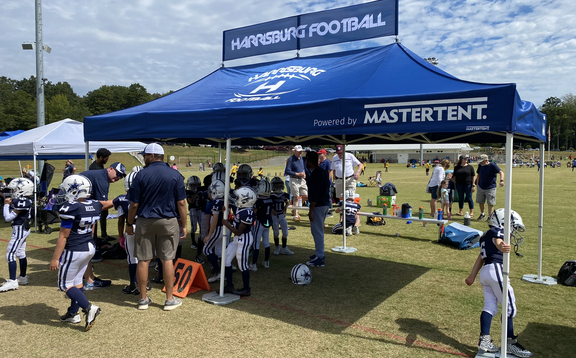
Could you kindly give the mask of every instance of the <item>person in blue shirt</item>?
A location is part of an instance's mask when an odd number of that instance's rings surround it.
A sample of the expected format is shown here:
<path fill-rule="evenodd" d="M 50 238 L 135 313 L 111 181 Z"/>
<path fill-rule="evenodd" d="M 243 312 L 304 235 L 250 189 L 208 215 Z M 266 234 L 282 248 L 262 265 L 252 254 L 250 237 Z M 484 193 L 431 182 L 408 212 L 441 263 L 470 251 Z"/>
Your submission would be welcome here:
<path fill-rule="evenodd" d="M 504 275 L 503 270 L 503 254 L 511 252 L 511 245 L 504 241 L 504 225 L 510 225 L 511 240 L 515 239 L 515 244 L 519 245 L 523 240 L 520 232 L 525 230 L 522 219 L 518 213 L 511 211 L 510 219 L 506 218 L 505 209 L 497 209 L 486 219 L 490 229 L 480 238 L 480 252 L 470 274 L 465 280 L 468 286 L 473 284 L 477 275 L 480 271 L 480 282 L 483 288 L 484 298 L 484 307 L 480 316 L 480 336 L 478 346 L 479 352 L 497 353 L 499 349 L 493 342 L 490 335 L 492 317 L 498 313 L 498 302 L 502 304 L 503 286 Z M 516 299 L 508 278 L 508 305 L 506 312 L 508 318 L 507 329 L 507 352 L 518 357 L 531 357 L 532 353 L 518 343 L 514 330 L 513 319 L 517 314 Z"/>
<path fill-rule="evenodd" d="M 497 186 L 496 182 L 498 174 L 500 177 L 499 186 L 504 187 L 504 172 L 494 163 L 489 161 L 488 157 L 486 154 L 480 155 L 480 162 L 476 171 L 476 180 L 475 178 L 477 188 L 476 195 L 476 204 L 478 202 L 481 213 L 477 220 L 483 220 L 486 216 L 484 212 L 484 205 L 487 201 L 488 207 L 488 217 L 493 211 L 494 206 L 496 203 L 496 192 Z"/>
<path fill-rule="evenodd" d="M 299 197 L 300 197 L 304 203 L 308 198 L 308 189 L 306 181 L 305 166 L 305 160 L 302 156 L 303 149 L 301 145 L 296 145 L 294 148 L 294 154 L 288 159 L 285 170 L 286 175 L 290 176 L 289 187 L 290 185 L 290 193 L 292 196 L 292 200 L 293 206 L 297 206 Z M 294 220 L 296 221 L 301 220 L 297 210 L 292 210 Z"/>
<path fill-rule="evenodd" d="M 315 152 L 309 152 L 307 156 L 307 160 L 306 164 L 311 171 L 310 184 L 310 194 L 308 198 L 310 204 L 308 217 L 309 217 L 311 233 L 314 239 L 315 247 L 315 252 L 306 264 L 313 267 L 325 267 L 324 236 L 324 224 L 328 210 L 332 205 L 330 194 L 330 184 L 329 175 L 327 171 L 319 166 L 318 159 L 318 154 Z"/>
<path fill-rule="evenodd" d="M 128 216 L 126 232 L 130 235 L 135 234 L 133 229 L 134 219 L 138 216 L 135 233 L 136 237 L 136 255 L 138 259 L 137 278 L 140 294 L 138 309 L 143 310 L 147 309 L 151 301 L 146 292 L 146 286 L 148 279 L 148 267 L 154 255 L 161 260 L 163 269 L 164 285 L 166 292 L 166 300 L 163 309 L 167 311 L 177 308 L 183 303 L 173 296 L 174 280 L 174 266 L 173 262 L 181 237 L 187 236 L 187 214 L 186 191 L 182 175 L 178 171 L 171 169 L 164 161 L 164 150 L 158 143 L 152 143 L 147 145 L 142 153 L 146 166 L 134 179 L 130 189 L 130 206 Z M 178 221 L 178 216 L 183 219 L 180 227 Z"/>

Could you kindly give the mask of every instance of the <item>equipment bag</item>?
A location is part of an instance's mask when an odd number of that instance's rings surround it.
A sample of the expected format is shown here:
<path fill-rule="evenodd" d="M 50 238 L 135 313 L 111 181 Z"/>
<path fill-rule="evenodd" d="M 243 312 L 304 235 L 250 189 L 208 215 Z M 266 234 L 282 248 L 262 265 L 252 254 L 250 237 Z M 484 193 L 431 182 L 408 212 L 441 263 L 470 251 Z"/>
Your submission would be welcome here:
<path fill-rule="evenodd" d="M 458 223 L 452 223 L 444 228 L 444 233 L 437 242 L 457 247 L 461 250 L 474 248 L 479 247 L 479 240 L 483 232 Z"/>
<path fill-rule="evenodd" d="M 378 226 L 385 225 L 386 224 L 385 219 L 384 221 L 382 217 L 376 217 L 369 216 L 367 219 L 366 224 L 369 225 L 374 226 Z M 376 215 L 380 214 L 379 212 L 375 212 L 372 214 L 376 214 Z"/>
<path fill-rule="evenodd" d="M 559 271 L 558 276 L 558 282 L 564 285 L 571 286 L 576 286 L 576 280 L 570 277 L 576 273 L 576 260 L 567 260 L 562 266 Z"/>

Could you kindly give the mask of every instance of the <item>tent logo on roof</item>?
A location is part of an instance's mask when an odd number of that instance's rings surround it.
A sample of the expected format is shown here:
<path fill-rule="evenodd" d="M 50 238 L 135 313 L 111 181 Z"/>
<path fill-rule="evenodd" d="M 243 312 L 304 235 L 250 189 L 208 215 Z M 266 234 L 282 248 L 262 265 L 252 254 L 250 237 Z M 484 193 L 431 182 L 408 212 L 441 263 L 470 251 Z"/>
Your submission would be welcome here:
<path fill-rule="evenodd" d="M 399 122 L 404 123 L 429 122 L 473 120 L 487 120 L 487 116 L 483 111 L 488 108 L 488 97 L 477 97 L 473 98 L 465 98 L 436 100 L 404 102 L 372 104 L 363 106 L 366 110 L 364 124 L 397 123 Z M 489 126 L 484 129 L 489 131 Z M 369 110 L 376 109 L 372 112 Z"/>
<path fill-rule="evenodd" d="M 235 98 L 228 99 L 226 102 L 232 102 L 265 101 L 276 100 L 282 98 L 279 96 L 299 90 L 303 82 L 311 82 L 316 77 L 327 71 L 313 67 L 295 66 L 288 66 L 275 69 L 253 76 L 248 79 L 248 83 L 243 87 L 247 87 L 244 93 L 238 92 L 234 93 Z"/>

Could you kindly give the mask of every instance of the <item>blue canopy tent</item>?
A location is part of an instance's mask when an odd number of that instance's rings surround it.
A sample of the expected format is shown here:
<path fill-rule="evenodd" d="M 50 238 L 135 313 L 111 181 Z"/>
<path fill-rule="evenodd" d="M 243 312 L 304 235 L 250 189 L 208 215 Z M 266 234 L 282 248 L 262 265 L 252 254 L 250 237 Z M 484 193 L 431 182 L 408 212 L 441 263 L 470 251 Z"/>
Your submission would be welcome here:
<path fill-rule="evenodd" d="M 9 138 L 24 132 L 24 130 L 18 130 L 14 131 L 8 131 L 0 133 L 0 141 L 2 141 Z"/>
<path fill-rule="evenodd" d="M 270 143 L 279 144 L 306 143 L 315 144 L 340 142 L 345 137 L 345 143 L 411 143 L 460 142 L 465 138 L 471 142 L 504 142 L 505 132 L 513 133 L 522 140 L 545 141 L 545 120 L 532 103 L 520 100 L 515 84 L 486 84 L 463 81 L 430 64 L 400 44 L 395 43 L 388 46 L 245 66 L 219 69 L 202 79 L 180 90 L 151 102 L 131 108 L 85 119 L 85 140 L 125 140 L 203 142 L 212 139 L 219 143 L 231 137 L 235 144 Z"/>
<path fill-rule="evenodd" d="M 546 119 L 532 103 L 520 100 L 515 84 L 485 84 L 461 80 L 430 64 L 398 42 L 388 46 L 229 68 L 223 67 L 187 87 L 151 102 L 120 111 L 85 118 L 85 140 L 131 140 L 206 143 L 210 141 L 227 144 L 227 162 L 231 142 L 238 144 L 337 144 L 435 143 L 444 142 L 505 142 L 507 164 L 505 209 L 509 216 L 511 208 L 512 158 L 513 138 L 540 143 L 540 151 L 544 150 Z M 543 171 L 540 171 L 540 244 L 542 239 L 543 195 Z M 508 272 L 509 254 L 505 254 L 504 272 Z M 540 264 L 538 278 L 541 282 L 541 252 L 540 248 Z M 506 227 L 505 236 L 509 237 L 510 229 Z M 503 307 L 508 302 L 504 294 Z"/>

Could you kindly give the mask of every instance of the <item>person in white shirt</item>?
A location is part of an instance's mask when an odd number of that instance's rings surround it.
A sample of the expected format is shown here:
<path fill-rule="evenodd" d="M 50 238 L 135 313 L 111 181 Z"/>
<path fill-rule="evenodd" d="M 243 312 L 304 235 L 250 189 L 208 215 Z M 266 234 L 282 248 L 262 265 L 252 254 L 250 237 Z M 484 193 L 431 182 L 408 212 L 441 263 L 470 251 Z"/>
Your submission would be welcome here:
<path fill-rule="evenodd" d="M 345 190 L 350 190 L 355 193 L 357 181 L 363 167 L 363 165 L 352 153 L 345 153 L 345 175 L 342 174 L 342 159 L 344 156 L 342 145 L 336 145 L 336 153 L 332 160 L 331 169 L 333 174 L 332 176 L 334 180 L 337 196 L 342 197 Z M 343 188 L 343 180 L 345 177 L 345 188 Z M 358 168 L 354 172 L 354 167 Z"/>

